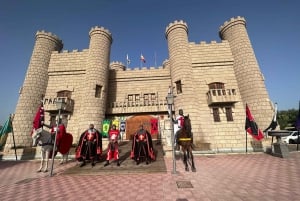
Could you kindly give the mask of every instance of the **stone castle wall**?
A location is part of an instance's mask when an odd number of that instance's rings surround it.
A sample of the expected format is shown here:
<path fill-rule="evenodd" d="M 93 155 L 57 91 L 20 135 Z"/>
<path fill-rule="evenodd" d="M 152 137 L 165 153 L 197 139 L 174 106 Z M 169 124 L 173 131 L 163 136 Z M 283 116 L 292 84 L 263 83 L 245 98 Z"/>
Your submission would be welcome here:
<path fill-rule="evenodd" d="M 110 50 L 112 42 L 112 37 L 110 32 L 102 27 L 93 27 L 90 32 L 90 44 L 87 50 L 60 51 L 63 43 L 55 36 L 48 33 L 37 34 L 37 39 L 17 107 L 14 122 L 17 138 L 17 145 L 26 147 L 30 146 L 30 138 L 26 135 L 31 132 L 32 121 L 42 95 L 46 97 L 56 97 L 58 91 L 69 90 L 74 103 L 72 112 L 64 113 L 67 123 L 67 130 L 73 134 L 75 143 L 78 141 L 79 136 L 90 123 L 94 123 L 97 129 L 101 129 L 101 123 L 104 118 L 128 118 L 133 116 L 146 114 L 158 117 L 162 135 L 166 138 L 170 131 L 164 125 L 167 118 L 167 107 L 165 98 L 170 85 L 174 88 L 175 97 L 174 111 L 177 115 L 179 109 L 183 109 L 185 114 L 189 114 L 192 121 L 192 126 L 196 145 L 206 144 L 206 150 L 240 150 L 245 148 L 245 104 L 248 103 L 257 123 L 263 128 L 267 127 L 271 121 L 273 114 L 273 109 L 247 32 L 244 18 L 238 17 L 226 22 L 220 27 L 221 42 L 190 42 L 188 38 L 188 25 L 182 21 L 176 21 L 169 24 L 166 28 L 165 34 L 168 46 L 169 58 L 159 67 L 127 69 L 121 62 L 115 61 L 110 63 Z M 209 84 L 215 82 L 224 83 L 226 90 L 231 90 L 235 93 L 234 100 L 227 101 L 225 95 L 223 102 L 209 103 Z M 145 94 L 154 94 L 156 101 L 148 105 L 143 99 Z M 225 107 L 231 107 L 232 111 L 233 121 L 227 121 Z M 221 122 L 215 122 L 213 116 L 213 108 L 218 108 Z M 46 122 L 51 120 L 57 114 L 53 110 L 46 114 Z M 139 102 L 132 103 L 128 95 L 139 95 Z M 176 84 L 179 80 L 182 85 L 182 93 L 176 93 Z M 100 87 L 100 96 L 95 98 L 96 86 Z M 6 147 L 8 151 L 13 146 L 10 139 Z M 40 84 L 38 88 L 32 87 Z"/>

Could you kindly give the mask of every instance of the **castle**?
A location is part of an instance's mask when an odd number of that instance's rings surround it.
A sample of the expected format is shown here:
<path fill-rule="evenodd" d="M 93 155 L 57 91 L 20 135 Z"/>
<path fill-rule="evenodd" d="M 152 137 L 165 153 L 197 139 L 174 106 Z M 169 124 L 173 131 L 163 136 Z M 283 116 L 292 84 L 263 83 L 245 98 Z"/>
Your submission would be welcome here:
<path fill-rule="evenodd" d="M 123 140 L 129 140 L 140 123 L 144 124 L 148 130 L 154 129 L 153 138 L 162 140 L 165 150 L 170 149 L 171 143 L 171 127 L 166 98 L 168 91 L 172 90 L 175 96 L 173 112 L 177 114 L 179 109 L 183 109 L 184 113 L 190 115 L 195 145 L 204 151 L 222 152 L 245 150 L 245 105 L 248 104 L 255 119 L 260 128 L 266 128 L 271 121 L 274 110 L 264 83 L 264 79 L 255 56 L 246 28 L 246 20 L 242 17 L 236 17 L 227 21 L 219 28 L 220 42 L 201 43 L 190 42 L 188 38 L 188 25 L 183 21 L 175 21 L 167 26 L 165 32 L 169 53 L 169 57 L 158 67 L 127 69 L 123 62 L 110 62 L 110 55 L 112 40 L 112 34 L 106 29 L 102 27 L 93 27 L 89 33 L 90 39 L 89 48 L 81 51 L 75 50 L 71 52 L 64 50 L 62 41 L 54 34 L 42 31 L 37 31 L 35 44 L 16 108 L 13 123 L 15 143 L 18 150 L 18 155 L 23 155 L 31 151 L 31 138 L 32 122 L 38 107 L 43 99 L 46 116 L 45 120 L 47 124 L 54 123 L 58 112 L 55 103 L 58 99 L 66 101 L 66 105 L 60 113 L 68 132 L 73 133 L 74 143 L 77 143 L 80 135 L 87 128 L 90 123 L 94 123 L 96 128 L 102 131 L 103 123 L 107 120 L 114 121 L 118 124 L 124 123 Z M 7 140 L 4 152 L 8 155 L 12 152 L 13 140 L 10 134 Z M 254 140 L 249 137 L 249 145 L 255 146 Z"/>

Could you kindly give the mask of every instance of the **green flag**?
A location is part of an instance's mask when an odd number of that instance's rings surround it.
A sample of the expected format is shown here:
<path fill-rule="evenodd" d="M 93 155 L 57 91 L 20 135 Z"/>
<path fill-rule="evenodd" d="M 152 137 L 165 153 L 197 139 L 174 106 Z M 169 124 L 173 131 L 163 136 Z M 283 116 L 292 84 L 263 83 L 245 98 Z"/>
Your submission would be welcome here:
<path fill-rule="evenodd" d="M 10 116 L 9 118 L 5 123 L 1 129 L 0 132 L 0 136 L 4 135 L 8 133 L 12 132 L 12 124 Z"/>
<path fill-rule="evenodd" d="M 110 124 L 110 120 L 106 119 L 102 121 L 104 122 L 103 123 L 102 126 L 103 124 L 102 129 L 102 136 L 104 137 L 108 137 L 108 135 Z"/>

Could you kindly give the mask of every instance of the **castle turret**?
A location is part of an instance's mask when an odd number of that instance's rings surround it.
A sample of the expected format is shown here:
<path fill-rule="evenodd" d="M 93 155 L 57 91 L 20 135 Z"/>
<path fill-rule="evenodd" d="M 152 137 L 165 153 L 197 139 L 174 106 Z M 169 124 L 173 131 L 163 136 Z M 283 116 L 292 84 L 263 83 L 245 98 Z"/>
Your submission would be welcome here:
<path fill-rule="evenodd" d="M 188 31 L 188 27 L 186 23 L 182 21 L 176 21 L 170 24 L 166 29 L 165 34 L 168 43 L 169 57 L 170 71 L 172 88 L 175 86 L 175 92 L 174 90 L 176 96 L 175 101 L 175 110 L 177 113 L 179 109 L 183 109 L 185 114 L 191 114 L 196 112 L 196 109 L 192 104 L 188 106 L 185 103 L 195 99 L 193 87 L 193 80 L 191 59 L 189 51 Z"/>
<path fill-rule="evenodd" d="M 23 85 L 20 90 L 19 100 L 17 104 L 13 122 L 15 141 L 16 146 L 23 147 L 27 147 L 31 146 L 32 139 L 30 135 L 32 130 L 34 116 L 45 94 L 48 82 L 48 68 L 52 51 L 60 51 L 63 47 L 62 41 L 56 36 L 50 33 L 42 31 L 38 31 L 36 34 L 36 39 L 35 44 L 28 68 Z M 13 140 L 10 134 L 6 145 L 7 151 L 13 146 Z"/>
<path fill-rule="evenodd" d="M 220 36 L 222 40 L 226 40 L 229 42 L 230 46 L 234 59 L 234 69 L 240 92 L 244 106 L 247 102 L 258 124 L 262 128 L 266 128 L 269 124 L 272 118 L 273 114 L 273 110 L 272 105 L 269 99 L 269 96 L 264 83 L 264 79 L 255 56 L 246 28 L 246 23 L 245 19 L 241 17 L 231 18 L 231 20 L 224 23 L 220 28 Z"/>
<path fill-rule="evenodd" d="M 101 123 L 105 116 L 105 112 L 108 89 L 108 79 L 110 56 L 110 52 L 112 41 L 112 36 L 110 32 L 102 27 L 95 27 L 91 29 L 90 34 L 90 40 L 88 58 L 86 70 L 86 76 L 84 84 L 83 93 L 84 105 L 81 107 L 83 116 L 83 120 L 81 126 L 83 130 L 87 128 L 88 124 L 92 123 L 96 125 L 94 126 L 99 129 Z"/>

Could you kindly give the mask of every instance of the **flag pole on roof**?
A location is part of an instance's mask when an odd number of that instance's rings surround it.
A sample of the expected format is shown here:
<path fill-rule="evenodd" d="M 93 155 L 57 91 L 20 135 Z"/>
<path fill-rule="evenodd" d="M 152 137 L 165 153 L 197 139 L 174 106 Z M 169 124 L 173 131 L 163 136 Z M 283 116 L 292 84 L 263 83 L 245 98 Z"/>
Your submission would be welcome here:
<path fill-rule="evenodd" d="M 127 53 L 126 58 L 126 66 L 128 69 L 130 62 L 129 55 Z"/>
<path fill-rule="evenodd" d="M 141 69 L 143 67 L 143 63 L 147 63 L 146 62 L 145 58 L 142 54 L 141 52 L 140 61 Z"/>

